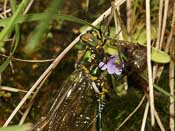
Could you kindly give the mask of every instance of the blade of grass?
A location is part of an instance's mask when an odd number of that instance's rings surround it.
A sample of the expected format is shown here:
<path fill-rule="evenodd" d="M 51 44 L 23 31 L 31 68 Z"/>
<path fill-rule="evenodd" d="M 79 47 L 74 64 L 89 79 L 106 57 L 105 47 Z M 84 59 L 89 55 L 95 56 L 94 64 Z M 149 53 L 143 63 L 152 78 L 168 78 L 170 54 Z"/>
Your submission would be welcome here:
<path fill-rule="evenodd" d="M 5 39 L 5 37 L 6 39 L 8 35 L 12 32 L 15 25 L 15 22 L 18 17 L 22 12 L 24 8 L 25 8 L 29 1 L 30 0 L 23 0 L 17 9 L 14 13 L 10 20 L 6 23 L 8 23 L 6 27 L 1 31 L 0 36 L 0 43 L 3 44 Z M 13 50 L 9 58 L 7 58 L 7 59 L 0 67 L 0 73 L 2 73 L 8 65 L 12 56 L 16 49 L 19 42 L 19 30 L 17 26 L 15 28 L 17 29 L 14 29 L 18 32 L 16 32 L 17 34 L 16 38 L 17 36 L 16 42 L 14 46 Z M 13 8 L 14 11 L 15 9 L 15 7 L 11 7 Z"/>
<path fill-rule="evenodd" d="M 175 96 L 173 96 L 168 92 L 163 89 L 156 84 L 153 84 L 153 87 L 158 91 L 167 96 L 174 98 L 175 101 Z M 147 78 L 143 75 L 139 75 L 139 76 L 148 82 L 148 78 Z"/>
<path fill-rule="evenodd" d="M 7 37 L 6 36 L 13 30 L 15 23 L 15 22 L 18 17 L 22 12 L 23 10 L 26 6 L 30 0 L 23 0 L 15 12 L 11 18 L 8 22 L 6 27 L 1 31 L 0 36 L 0 42 L 3 42 L 5 40 L 3 39 Z"/>
<path fill-rule="evenodd" d="M 48 13 L 43 17 L 43 21 L 42 19 L 39 24 L 31 34 L 28 39 L 27 42 L 26 46 L 24 48 L 24 52 L 28 54 L 30 54 L 34 52 L 39 45 L 41 41 L 41 40 L 46 32 L 48 31 L 50 23 L 52 22 L 54 18 L 53 15 L 56 14 L 58 9 L 60 9 L 63 3 L 63 0 L 54 0 L 51 4 L 46 10 L 45 12 Z"/>
<path fill-rule="evenodd" d="M 99 29 L 88 22 L 76 17 L 68 15 L 60 14 L 56 14 L 52 16 L 55 18 L 53 19 L 58 20 L 64 20 L 77 23 L 90 26 L 91 27 L 97 30 Z M 27 14 L 23 16 L 19 16 L 15 22 L 15 24 L 20 23 L 18 24 L 26 22 L 38 21 L 43 20 L 44 16 L 48 14 L 46 13 L 36 13 L 34 14 Z M 9 18 L 1 19 L 0 20 L 0 27 L 4 27 L 7 26 L 8 21 L 12 18 L 10 16 Z"/>
<path fill-rule="evenodd" d="M 9 64 L 13 55 L 15 52 L 19 43 L 20 37 L 19 25 L 17 23 L 15 26 L 15 42 L 14 47 L 11 52 L 8 58 L 4 61 L 2 65 L 0 65 L 0 73 L 2 73 L 6 68 Z M 16 0 L 10 0 L 10 4 L 12 9 L 13 14 L 14 13 L 16 9 Z"/>
<path fill-rule="evenodd" d="M 142 121 L 141 128 L 140 130 L 143 131 L 145 131 L 146 122 L 148 114 L 149 108 L 149 103 L 147 102 L 146 104 L 144 113 Z"/>

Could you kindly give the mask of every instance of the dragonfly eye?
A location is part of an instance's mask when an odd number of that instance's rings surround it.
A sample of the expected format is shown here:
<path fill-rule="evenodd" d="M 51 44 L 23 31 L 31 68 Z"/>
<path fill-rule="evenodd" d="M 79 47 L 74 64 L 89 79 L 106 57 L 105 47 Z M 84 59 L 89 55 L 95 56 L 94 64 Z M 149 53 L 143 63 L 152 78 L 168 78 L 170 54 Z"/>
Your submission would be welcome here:
<path fill-rule="evenodd" d="M 89 33 L 86 33 L 82 35 L 80 39 L 84 42 L 89 42 L 93 41 L 93 35 Z"/>
<path fill-rule="evenodd" d="M 81 36 L 80 38 L 82 41 L 83 42 L 86 44 L 90 45 L 91 46 L 96 47 L 101 44 L 101 40 L 100 33 L 97 32 L 99 31 L 91 30 Z"/>
<path fill-rule="evenodd" d="M 86 33 L 82 35 L 80 39 L 83 41 L 81 42 L 83 42 L 89 46 L 94 47 L 96 47 L 98 44 L 99 43 L 97 37 L 96 38 L 93 34 L 89 33 Z"/>
<path fill-rule="evenodd" d="M 101 30 L 90 30 L 86 33 L 89 33 L 93 35 L 95 37 L 99 39 L 101 39 L 102 35 L 101 34 Z"/>

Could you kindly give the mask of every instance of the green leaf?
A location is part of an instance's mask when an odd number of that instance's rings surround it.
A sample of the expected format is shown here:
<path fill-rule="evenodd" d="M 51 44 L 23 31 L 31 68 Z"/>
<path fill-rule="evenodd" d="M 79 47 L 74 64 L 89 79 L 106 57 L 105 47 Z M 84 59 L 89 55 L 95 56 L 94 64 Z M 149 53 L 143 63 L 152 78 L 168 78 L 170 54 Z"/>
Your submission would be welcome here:
<path fill-rule="evenodd" d="M 6 127 L 7 128 L 0 128 L 0 131 L 30 131 L 32 128 L 32 124 L 23 124 L 25 125 L 18 126 L 18 125 Z"/>
<path fill-rule="evenodd" d="M 133 33 L 132 40 L 132 42 L 135 43 L 142 43 L 143 44 L 147 42 L 146 39 L 146 30 L 144 25 L 143 24 L 139 24 L 138 26 L 137 24 L 137 31 L 134 35 Z M 151 26 L 151 40 L 155 39 L 156 37 L 156 30 L 155 26 Z"/>
<path fill-rule="evenodd" d="M 158 63 L 165 63 L 163 64 L 168 63 L 170 62 L 170 56 L 166 53 L 165 52 L 153 47 L 152 46 L 151 60 Z"/>
<path fill-rule="evenodd" d="M 151 47 L 152 51 L 151 49 L 151 59 L 153 62 L 165 64 L 170 62 L 170 57 L 166 52 L 162 51 L 161 50 L 154 47 Z M 140 45 L 142 45 L 146 47 L 148 47 L 146 45 L 142 44 Z"/>
<path fill-rule="evenodd" d="M 118 54 L 118 52 L 117 48 L 114 47 L 108 44 L 106 44 L 103 46 L 105 53 L 107 53 L 111 55 L 116 55 L 117 52 Z"/>

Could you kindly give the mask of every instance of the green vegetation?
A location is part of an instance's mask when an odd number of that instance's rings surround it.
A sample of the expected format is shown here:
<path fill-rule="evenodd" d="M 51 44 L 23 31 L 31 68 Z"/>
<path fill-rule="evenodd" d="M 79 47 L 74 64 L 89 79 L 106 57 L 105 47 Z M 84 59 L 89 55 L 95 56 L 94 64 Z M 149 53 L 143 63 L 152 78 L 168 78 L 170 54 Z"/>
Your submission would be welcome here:
<path fill-rule="evenodd" d="M 41 116 L 47 116 L 47 113 L 50 109 L 59 88 L 65 81 L 72 82 L 70 74 L 79 69 L 79 65 L 85 66 L 92 76 L 102 77 L 109 94 L 109 99 L 105 99 L 105 105 L 102 114 L 102 125 L 104 131 L 123 130 L 139 130 L 145 126 L 145 130 L 157 130 L 164 129 L 174 131 L 173 125 L 174 119 L 174 110 L 173 106 L 175 97 L 174 94 L 174 72 L 175 24 L 175 4 L 173 0 L 163 2 L 158 0 L 150 1 L 150 17 L 146 16 L 149 12 L 148 5 L 142 0 L 127 1 L 123 0 L 113 1 L 112 4 L 106 0 L 75 0 L 74 2 L 70 0 L 44 0 L 46 1 L 39 0 L 35 1 L 25 0 L 18 1 L 14 0 L 1 0 L 0 3 L 1 10 L 0 15 L 0 75 L 0 108 L 0 125 L 7 128 L 0 128 L 0 131 L 24 131 L 31 130 L 31 124 L 19 126 L 7 126 L 27 123 L 36 123 L 40 120 Z M 148 117 L 145 124 L 143 121 L 143 117 L 148 99 L 152 101 L 150 97 L 149 91 L 151 92 L 149 80 L 153 81 L 154 91 L 154 98 L 155 108 L 158 114 L 153 127 L 153 120 L 148 111 Z M 115 59 L 115 69 L 122 65 L 121 74 L 111 73 L 108 65 L 114 57 Z M 138 110 L 123 124 L 122 123 L 130 114 L 141 100 L 145 95 L 145 97 Z M 152 66 L 147 68 L 147 59 L 150 53 L 146 52 L 149 47 L 149 40 L 151 44 L 151 57 L 149 60 Z M 93 35 L 93 39 L 89 36 L 82 38 L 86 31 Z M 89 81 L 93 81 L 97 85 L 93 77 L 83 77 L 81 79 L 89 78 Z M 106 68 L 100 67 L 100 61 L 106 66 Z M 105 15 L 101 14 L 110 8 Z M 151 24 L 149 29 L 148 24 L 149 19 Z M 102 89 L 101 94 L 107 93 Z M 80 79 L 77 72 L 77 79 Z M 151 70 L 152 78 L 149 74 Z M 101 58 L 103 54 L 105 58 Z M 96 58 L 96 62 L 92 61 Z M 66 86 L 62 86 L 66 90 Z M 88 102 L 92 99 L 88 98 Z M 78 100 L 74 103 L 78 104 Z M 157 119 L 161 119 L 159 123 Z M 116 58 L 116 53 L 119 58 Z M 101 69 L 103 73 L 99 71 Z"/>

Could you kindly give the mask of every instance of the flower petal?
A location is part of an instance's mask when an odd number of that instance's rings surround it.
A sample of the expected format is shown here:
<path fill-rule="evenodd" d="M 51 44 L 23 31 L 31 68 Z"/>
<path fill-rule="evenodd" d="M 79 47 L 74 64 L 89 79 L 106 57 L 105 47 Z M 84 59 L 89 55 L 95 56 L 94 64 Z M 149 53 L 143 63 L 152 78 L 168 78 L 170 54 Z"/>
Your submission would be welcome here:
<path fill-rule="evenodd" d="M 107 63 L 107 70 L 109 74 L 114 74 L 115 72 L 116 67 L 115 62 L 115 57 L 111 57 L 109 61 Z"/>
<path fill-rule="evenodd" d="M 107 70 L 109 74 L 114 74 L 115 73 L 116 65 L 111 63 L 107 63 Z"/>
<path fill-rule="evenodd" d="M 106 70 L 107 69 L 107 65 L 103 62 L 100 62 L 99 64 L 99 68 L 102 70 Z"/>
<path fill-rule="evenodd" d="M 122 69 L 120 69 L 116 68 L 115 71 L 116 76 L 117 75 L 121 75 L 122 71 Z"/>

